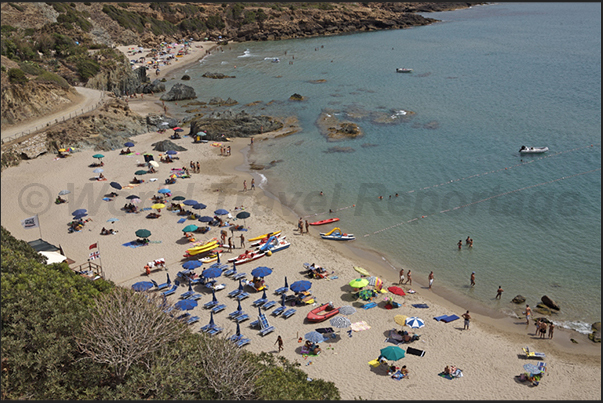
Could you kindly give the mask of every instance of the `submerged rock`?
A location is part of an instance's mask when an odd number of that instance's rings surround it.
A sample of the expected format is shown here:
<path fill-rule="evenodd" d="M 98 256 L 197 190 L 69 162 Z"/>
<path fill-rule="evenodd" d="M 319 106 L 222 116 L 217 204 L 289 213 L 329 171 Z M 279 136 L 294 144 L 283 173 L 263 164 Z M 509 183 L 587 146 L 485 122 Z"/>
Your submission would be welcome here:
<path fill-rule="evenodd" d="M 524 303 L 526 300 L 526 298 L 520 295 L 516 295 L 511 301 L 512 302 L 518 304 Z"/>
<path fill-rule="evenodd" d="M 202 77 L 203 77 L 215 79 L 234 78 L 236 78 L 236 76 L 229 76 L 222 73 L 213 73 L 207 72 L 202 75 Z"/>
<path fill-rule="evenodd" d="M 324 151 L 322 152 L 327 153 L 351 153 L 356 151 L 354 149 L 350 147 L 346 147 L 334 146 L 335 147 L 331 147 Z"/>

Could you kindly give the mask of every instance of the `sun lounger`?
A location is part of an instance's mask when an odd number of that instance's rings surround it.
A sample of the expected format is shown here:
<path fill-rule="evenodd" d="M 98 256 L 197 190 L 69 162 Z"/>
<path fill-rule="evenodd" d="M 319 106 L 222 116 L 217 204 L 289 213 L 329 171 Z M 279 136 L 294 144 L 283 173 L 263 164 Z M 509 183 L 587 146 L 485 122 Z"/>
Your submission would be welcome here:
<path fill-rule="evenodd" d="M 537 352 L 533 352 L 529 350 L 529 347 L 527 347 L 523 348 L 523 350 L 526 355 L 527 358 L 543 358 L 546 356 L 545 353 Z"/>
<path fill-rule="evenodd" d="M 236 310 L 228 314 L 228 315 L 230 318 L 234 318 L 244 313 L 245 312 L 241 309 L 242 310 Z"/>
<path fill-rule="evenodd" d="M 275 290 L 274 291 L 275 294 L 279 295 L 284 293 L 288 291 L 290 289 L 287 287 L 281 287 Z"/>
<path fill-rule="evenodd" d="M 218 303 L 220 302 L 216 301 L 213 300 L 208 302 L 203 305 L 205 309 L 211 309 L 220 304 Z"/>
<path fill-rule="evenodd" d="M 188 319 L 191 315 L 191 314 L 187 312 L 182 314 L 175 319 L 180 320 L 184 321 Z"/>
<path fill-rule="evenodd" d="M 239 323 L 243 322 L 244 321 L 249 319 L 249 315 L 245 313 L 242 313 L 242 314 L 235 317 L 234 319 Z"/>
<path fill-rule="evenodd" d="M 191 324 L 198 322 L 200 320 L 199 316 L 190 316 L 186 321 L 186 323 L 190 325 Z"/>
<path fill-rule="evenodd" d="M 363 305 L 363 309 L 368 309 L 376 307 L 378 304 L 375 302 L 371 302 Z"/>
<path fill-rule="evenodd" d="M 179 298 L 182 299 L 186 299 L 196 293 L 193 291 L 187 291 L 183 293 L 182 293 Z"/>
<path fill-rule="evenodd" d="M 264 336 L 269 333 L 270 333 L 275 330 L 274 326 L 269 325 L 268 321 L 265 315 L 263 314 L 259 314 L 258 318 L 260 325 L 261 330 L 260 331 L 260 335 Z"/>
<path fill-rule="evenodd" d="M 212 308 L 211 310 L 213 313 L 217 313 L 225 309 L 226 307 L 226 305 L 224 304 L 219 304 Z"/>
<path fill-rule="evenodd" d="M 378 359 L 374 359 L 370 361 L 369 360 L 368 364 L 375 368 L 379 367 L 381 364 L 381 363 Z"/>
<path fill-rule="evenodd" d="M 206 332 L 211 336 L 213 336 L 221 332 L 222 332 L 223 328 L 216 326 L 214 326 L 209 330 Z"/>
<path fill-rule="evenodd" d="M 232 279 L 237 280 L 245 278 L 248 275 L 245 273 L 237 273 L 232 276 Z"/>
<path fill-rule="evenodd" d="M 286 319 L 290 317 L 291 316 L 296 313 L 296 309 L 292 308 L 290 308 L 281 315 Z"/>
<path fill-rule="evenodd" d="M 174 306 L 171 306 L 162 311 L 165 313 L 168 314 L 172 313 L 170 312 L 175 309 Z"/>
<path fill-rule="evenodd" d="M 237 288 L 238 289 L 236 289 L 232 291 L 227 294 L 229 297 L 233 297 L 233 298 L 237 296 L 238 295 L 243 292 L 243 291 Z"/>
<path fill-rule="evenodd" d="M 224 273 L 221 273 L 225 276 L 230 276 L 236 274 L 236 267 L 233 268 L 229 269 L 228 269 L 222 272 Z"/>
<path fill-rule="evenodd" d="M 267 302 L 269 300 L 266 298 L 261 298 L 256 300 L 251 304 L 254 306 L 260 306 Z"/>
<path fill-rule="evenodd" d="M 416 349 L 412 347 L 407 347 L 406 352 L 408 354 L 416 355 L 420 357 L 423 357 L 425 353 L 425 351 L 424 350 Z"/>
<path fill-rule="evenodd" d="M 199 277 L 198 278 L 192 279 L 191 282 L 192 285 L 198 284 L 202 284 L 203 282 L 203 278 Z"/>
<path fill-rule="evenodd" d="M 271 308 L 275 305 L 276 305 L 276 301 L 268 301 L 262 305 L 262 309 L 265 310 L 267 310 Z"/>
<path fill-rule="evenodd" d="M 247 338 L 243 338 L 241 339 L 235 344 L 239 347 L 243 347 L 245 345 L 250 343 L 251 341 L 251 339 Z"/>
<path fill-rule="evenodd" d="M 277 316 L 278 316 L 284 312 L 286 308 L 286 306 L 281 306 L 272 311 L 272 315 Z"/>
<path fill-rule="evenodd" d="M 238 294 L 235 298 L 240 301 L 250 296 L 250 294 L 246 292 L 241 292 L 243 293 Z"/>
<path fill-rule="evenodd" d="M 202 295 L 198 293 L 193 293 L 195 294 L 192 294 L 186 298 L 184 299 L 195 300 L 199 300 L 202 296 Z"/>
<path fill-rule="evenodd" d="M 456 315 L 452 314 L 454 315 L 450 315 L 445 318 L 441 319 L 442 322 L 447 323 L 451 322 L 455 320 L 460 319 L 460 317 Z"/>
<path fill-rule="evenodd" d="M 250 327 L 254 328 L 259 326 L 260 324 L 259 319 L 251 322 L 250 323 Z"/>
<path fill-rule="evenodd" d="M 178 287 L 178 286 L 174 284 L 171 288 L 161 293 L 165 296 L 168 296 L 174 294 L 176 291 Z"/>
<path fill-rule="evenodd" d="M 215 326 L 215 325 L 212 324 L 208 324 L 203 326 L 200 328 L 200 331 L 204 332 L 208 332 L 209 330 Z"/>
<path fill-rule="evenodd" d="M 161 290 L 169 287 L 171 283 L 172 282 L 161 283 L 163 284 L 157 284 L 155 280 L 151 279 L 151 281 L 156 288 L 157 290 Z"/>

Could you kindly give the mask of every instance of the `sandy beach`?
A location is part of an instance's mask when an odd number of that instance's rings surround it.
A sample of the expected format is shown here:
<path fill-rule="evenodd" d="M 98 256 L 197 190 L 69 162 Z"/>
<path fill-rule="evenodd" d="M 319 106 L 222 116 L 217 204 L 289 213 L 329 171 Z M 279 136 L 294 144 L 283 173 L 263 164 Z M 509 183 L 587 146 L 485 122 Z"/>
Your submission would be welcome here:
<path fill-rule="evenodd" d="M 252 295 L 240 304 L 252 319 L 241 323 L 241 333 L 250 338 L 249 350 L 272 352 L 299 362 L 310 378 L 320 378 L 335 382 L 344 400 L 359 398 L 374 400 L 481 399 L 518 400 L 538 399 L 557 400 L 601 400 L 601 347 L 580 334 L 557 328 L 553 339 L 538 339 L 533 324 L 527 325 L 525 318 L 496 318 L 438 294 L 436 278 L 433 291 L 427 289 L 427 279 L 413 279 L 413 285 L 402 285 L 405 296 L 383 293 L 376 297 L 377 307 L 364 309 L 365 301 L 354 300 L 349 282 L 360 276 L 352 267 L 360 266 L 382 279 L 386 288 L 399 282 L 397 273 L 370 253 L 351 249 L 346 245 L 321 239 L 318 234 L 334 226 L 310 227 L 309 233 L 298 234 L 297 216 L 260 188 L 261 177 L 247 170 L 247 152 L 252 145 L 249 139 L 239 138 L 224 144 L 231 147 L 231 156 L 220 156 L 220 148 L 208 143 L 194 144 L 189 136 L 173 141 L 186 148 L 174 163 L 159 163 L 158 173 L 136 176 L 145 183 L 129 185 L 145 153 L 150 152 L 158 162 L 162 153 L 153 150 L 152 144 L 170 137 L 169 131 L 162 134 L 152 132 L 132 137 L 134 155 L 120 155 L 120 150 L 102 152 L 106 181 L 95 181 L 93 150 L 81 150 L 62 160 L 48 154 L 5 170 L 2 175 L 1 223 L 16 237 L 28 241 L 40 238 L 61 247 L 76 266 L 87 262 L 91 244 L 97 243 L 106 278 L 124 287 L 150 278 L 162 284 L 168 272 L 173 282 L 186 259 L 182 256 L 190 246 L 182 231 L 183 226 L 200 222 L 191 220 L 180 223 L 177 213 L 163 208 L 159 219 L 146 218 L 148 211 L 130 215 L 122 210 L 128 195 L 140 195 L 139 208 L 149 208 L 159 188 L 168 187 L 174 195 L 196 200 L 208 206 L 199 214 L 213 216 L 214 210 L 223 208 L 235 216 L 241 206 L 252 215 L 245 220 L 229 220 L 236 225 L 244 224 L 247 231 L 233 231 L 236 248 L 230 252 L 225 249 L 222 260 L 237 256 L 244 251 L 238 238 L 242 233 L 246 239 L 280 229 L 291 244 L 290 248 L 237 267 L 237 271 L 248 273 L 257 266 L 268 266 L 274 270 L 266 279 L 268 300 L 281 301 L 273 292 L 287 281 L 311 280 L 311 291 L 317 304 L 332 301 L 335 306 L 353 306 L 357 311 L 348 317 L 352 323 L 364 321 L 371 328 L 347 334 L 347 329 L 336 329 L 337 338 L 319 343 L 323 351 L 317 356 L 305 357 L 300 354 L 302 344 L 298 340 L 313 329 L 330 327 L 329 322 L 309 323 L 305 318 L 314 305 L 295 307 L 297 312 L 288 319 L 265 312 L 275 331 L 263 337 L 248 324 L 257 318 L 258 309 L 251 304 L 262 295 L 246 289 Z M 374 368 L 367 363 L 378 357 L 380 349 L 394 344 L 385 341 L 392 328 L 420 335 L 420 339 L 409 344 L 400 344 L 400 348 L 412 347 L 426 352 L 423 356 L 408 354 L 394 365 L 406 365 L 410 372 L 409 378 L 398 381 L 388 376 L 384 367 Z M 227 294 L 238 287 L 237 281 L 221 276 L 217 282 L 226 286 L 215 295 L 227 308 L 214 316 L 215 323 L 224 328 L 222 335 L 234 334 L 237 324 L 227 317 L 238 305 Z M 526 359 L 521 348 L 526 347 L 546 354 L 547 372 L 536 388 L 516 380 L 526 363 L 536 363 L 539 359 Z M 171 78 L 188 64 L 197 62 L 213 44 L 202 42 L 203 49 L 192 46 L 192 53 L 161 69 L 161 77 Z M 201 306 L 212 299 L 211 291 L 197 284 L 193 289 L 204 296 L 190 313 L 201 318 L 190 330 L 196 332 L 209 321 L 209 311 Z M 129 101 L 132 110 L 140 114 L 161 113 L 159 96 L 146 96 Z M 163 183 L 173 168 L 189 167 L 189 161 L 200 161 L 201 171 L 168 186 Z M 86 208 L 90 219 L 81 232 L 67 233 L 73 210 Z M 463 319 L 444 324 L 432 318 L 442 315 L 461 315 L 469 308 L 472 318 L 469 330 L 463 330 Z M 327 269 L 330 278 L 310 280 L 302 266 L 306 263 L 315 263 Z M 399 325 L 393 320 L 395 315 L 416 316 L 424 320 L 425 326 L 419 330 Z M 123 245 L 136 239 L 135 231 L 143 228 L 151 231 L 151 244 L 134 248 Z M 463 377 L 451 380 L 438 376 L 446 365 L 455 365 L 463 371 Z M 145 274 L 144 267 L 148 261 L 165 258 L 167 269 Z M 39 216 L 40 228 L 24 230 L 20 221 L 35 214 Z M 220 236 L 220 229 L 214 226 L 207 234 L 195 236 L 199 241 Z M 58 191 L 69 190 L 68 203 L 54 205 Z M 402 307 L 385 310 L 383 298 L 390 295 Z M 168 300 L 175 303 L 188 288 L 183 284 Z M 119 231 L 114 235 L 99 236 L 103 227 Z M 284 342 L 284 350 L 279 353 L 275 343 L 279 334 Z M 267 133 L 254 138 L 255 143 L 280 133 Z M 125 188 L 117 191 L 108 185 L 115 180 Z M 113 191 L 119 195 L 110 201 L 102 199 Z M 252 177 L 256 183 L 256 190 L 249 189 Z M 428 308 L 417 308 L 412 304 L 426 304 Z M 249 190 L 243 191 L 243 180 Z"/>

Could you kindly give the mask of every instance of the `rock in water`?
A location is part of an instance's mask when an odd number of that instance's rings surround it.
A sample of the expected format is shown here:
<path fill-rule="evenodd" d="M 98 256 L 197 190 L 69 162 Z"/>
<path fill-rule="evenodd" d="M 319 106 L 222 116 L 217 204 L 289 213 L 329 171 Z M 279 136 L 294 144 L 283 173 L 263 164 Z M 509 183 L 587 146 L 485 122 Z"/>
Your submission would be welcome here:
<path fill-rule="evenodd" d="M 560 309 L 559 305 L 552 300 L 552 299 L 545 295 L 541 298 L 542 303 L 543 303 L 548 307 L 555 310 L 560 310 Z"/>
<path fill-rule="evenodd" d="M 197 97 L 194 89 L 193 88 L 180 83 L 176 83 L 167 94 L 162 95 L 160 99 L 164 101 L 175 101 L 189 99 L 193 99 Z"/>
<path fill-rule="evenodd" d="M 518 304 L 524 303 L 526 300 L 526 298 L 520 295 L 516 295 L 511 301 L 512 302 Z"/>

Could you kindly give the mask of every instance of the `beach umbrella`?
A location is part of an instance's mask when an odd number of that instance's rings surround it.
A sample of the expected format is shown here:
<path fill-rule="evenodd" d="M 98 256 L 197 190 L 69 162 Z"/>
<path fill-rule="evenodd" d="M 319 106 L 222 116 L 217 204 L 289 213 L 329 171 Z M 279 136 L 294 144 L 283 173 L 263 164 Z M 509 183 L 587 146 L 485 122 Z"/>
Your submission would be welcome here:
<path fill-rule="evenodd" d="M 378 291 L 381 291 L 383 287 L 383 280 L 377 278 L 375 284 L 374 289 Z"/>
<path fill-rule="evenodd" d="M 213 217 L 207 216 L 203 216 L 199 218 L 199 221 L 204 222 L 210 222 L 214 220 Z"/>
<path fill-rule="evenodd" d="M 272 269 L 269 268 L 264 266 L 261 266 L 257 267 L 251 271 L 252 276 L 257 277 L 264 277 L 272 273 Z"/>
<path fill-rule="evenodd" d="M 153 160 L 151 161 L 149 161 L 148 164 L 156 168 L 158 168 L 159 167 L 159 163 Z"/>
<path fill-rule="evenodd" d="M 381 356 L 388 360 L 395 361 L 405 357 L 405 351 L 399 347 L 397 346 L 388 346 L 380 350 Z"/>
<path fill-rule="evenodd" d="M 192 270 L 196 268 L 201 266 L 203 264 L 201 261 L 197 260 L 191 260 L 182 264 L 182 267 L 187 270 Z"/>
<path fill-rule="evenodd" d="M 96 154 L 92 156 L 94 157 L 93 158 L 99 159 L 99 160 L 103 158 L 105 156 L 101 154 Z"/>
<path fill-rule="evenodd" d="M 213 317 L 213 311 L 210 311 L 210 317 L 209 326 L 215 326 L 214 320 Z"/>
<path fill-rule="evenodd" d="M 174 307 L 181 310 L 190 310 L 192 309 L 198 305 L 197 301 L 189 299 L 184 299 L 179 301 L 174 304 Z"/>
<path fill-rule="evenodd" d="M 346 315 L 350 315 L 356 312 L 356 310 L 354 307 L 347 305 L 349 306 L 343 306 L 339 308 L 339 313 Z"/>
<path fill-rule="evenodd" d="M 153 283 L 149 281 L 141 281 L 132 285 L 132 289 L 135 291 L 145 291 L 153 287 Z"/>
<path fill-rule="evenodd" d="M 113 223 L 119 221 L 119 219 L 115 218 L 111 218 L 106 221 L 109 222 Z"/>
<path fill-rule="evenodd" d="M 375 276 L 372 276 L 367 279 L 368 281 L 368 285 L 373 286 L 375 286 L 376 282 L 376 280 L 379 278 Z"/>
<path fill-rule="evenodd" d="M 196 225 L 192 224 L 186 226 L 181 230 L 184 232 L 192 232 L 197 230 L 199 228 Z"/>
<path fill-rule="evenodd" d="M 136 195 L 130 195 L 125 198 L 129 200 L 136 199 L 140 199 L 140 197 Z"/>
<path fill-rule="evenodd" d="M 73 212 L 72 211 L 72 215 L 78 215 L 84 213 L 84 214 L 88 212 L 87 211 L 86 209 L 78 209 Z"/>
<path fill-rule="evenodd" d="M 402 296 L 404 296 L 406 295 L 404 291 L 404 290 L 399 287 L 395 286 L 390 286 L 388 289 L 388 291 L 393 293 L 394 294 Z"/>
<path fill-rule="evenodd" d="M 360 288 L 364 287 L 369 284 L 369 281 L 366 279 L 360 278 L 358 278 L 351 281 L 350 281 L 349 285 L 354 288 Z"/>
<path fill-rule="evenodd" d="M 215 294 L 215 289 L 212 288 L 212 302 L 218 302 L 218 301 Z"/>
<path fill-rule="evenodd" d="M 101 168 L 97 168 L 93 170 L 93 173 L 100 173 L 104 171 L 105 170 Z"/>
<path fill-rule="evenodd" d="M 395 315 L 394 317 L 394 321 L 398 324 L 402 326 L 404 326 L 406 322 L 407 316 L 403 315 Z"/>
<path fill-rule="evenodd" d="M 146 229 L 140 229 L 135 232 L 135 234 L 136 236 L 142 238 L 147 238 L 151 236 L 151 231 L 150 231 Z"/>
<path fill-rule="evenodd" d="M 222 271 L 220 268 L 216 267 L 211 267 L 207 269 L 206 269 L 203 271 L 201 276 L 205 278 L 213 278 L 220 277 L 222 273 Z"/>
<path fill-rule="evenodd" d="M 185 130 L 181 128 L 177 128 L 173 130 L 175 131 L 173 132 L 182 132 Z"/>
<path fill-rule="evenodd" d="M 158 193 L 163 194 L 171 193 L 170 189 L 164 188 L 163 189 L 159 189 L 158 192 Z"/>
<path fill-rule="evenodd" d="M 194 209 L 200 210 L 201 209 L 205 209 L 207 206 L 201 203 L 198 203 L 194 205 L 191 207 Z"/>
<path fill-rule="evenodd" d="M 305 339 L 310 341 L 313 343 L 319 343 L 324 341 L 324 336 L 320 333 L 316 331 L 312 331 L 310 332 L 305 334 L 304 337 Z"/>
<path fill-rule="evenodd" d="M 118 190 L 121 190 L 122 188 L 122 187 L 119 183 L 115 182 L 111 182 L 110 185 L 112 187 Z"/>
<path fill-rule="evenodd" d="M 185 197 L 183 196 L 176 196 L 172 198 L 172 201 L 181 201 L 185 200 Z"/>
<path fill-rule="evenodd" d="M 236 218 L 241 219 L 245 219 L 250 217 L 250 213 L 246 211 L 241 211 L 243 212 L 239 212 L 236 216 Z"/>
<path fill-rule="evenodd" d="M 137 170 L 135 173 L 135 175 L 143 175 L 147 174 L 147 171 L 143 170 Z"/>
<path fill-rule="evenodd" d="M 180 129 L 182 128 L 178 126 L 177 126 L 171 129 L 175 130 Z"/>
<path fill-rule="evenodd" d="M 425 324 L 423 320 L 417 317 L 410 317 L 406 319 L 406 325 L 412 328 L 421 328 L 425 326 Z"/>
<path fill-rule="evenodd" d="M 165 204 L 161 203 L 156 203 L 158 204 L 154 204 L 150 207 L 153 209 L 161 209 L 166 207 Z"/>
<path fill-rule="evenodd" d="M 214 210 L 214 214 L 219 215 L 225 215 L 229 213 L 227 210 L 223 209 L 219 209 L 215 211 Z"/>
<path fill-rule="evenodd" d="M 286 296 L 284 292 L 282 295 L 281 293 L 281 306 L 285 306 L 286 304 Z"/>
<path fill-rule="evenodd" d="M 131 142 L 127 142 L 123 145 L 126 147 L 134 147 L 135 145 L 135 144 Z"/>
<path fill-rule="evenodd" d="M 351 326 L 351 322 L 348 318 L 340 316 L 336 316 L 336 317 L 330 319 L 330 324 L 334 327 L 343 329 L 348 327 Z"/>
<path fill-rule="evenodd" d="M 198 202 L 194 200 L 190 199 L 188 200 L 186 200 L 182 203 L 185 205 L 187 205 L 192 206 L 198 204 Z"/>
<path fill-rule="evenodd" d="M 524 364 L 523 367 L 530 375 L 537 375 L 543 373 L 544 371 L 539 368 L 534 364 L 530 363 L 526 363 L 528 364 Z"/>
<path fill-rule="evenodd" d="M 79 219 L 84 217 L 88 215 L 87 213 L 80 213 L 73 216 L 74 219 Z"/>
<path fill-rule="evenodd" d="M 240 327 L 240 325 L 238 321 L 237 320 L 236 331 L 235 335 L 239 337 L 241 336 Z M 239 311 L 241 310 L 240 303 L 239 304 Z"/>
<path fill-rule="evenodd" d="M 166 154 L 170 155 L 174 155 L 178 154 L 178 152 L 173 150 L 170 150 L 166 151 Z"/>
<path fill-rule="evenodd" d="M 367 301 L 374 297 L 375 296 L 375 292 L 372 290 L 363 290 L 356 293 L 358 294 L 358 298 L 360 298 L 365 301 Z"/>
<path fill-rule="evenodd" d="M 57 194 L 61 195 L 65 195 L 71 193 L 69 190 L 62 190 Z"/>
<path fill-rule="evenodd" d="M 290 289 L 292 291 L 297 293 L 306 291 L 310 289 L 312 284 L 310 281 L 304 280 L 300 280 L 291 284 Z"/>
<path fill-rule="evenodd" d="M 355 270 L 362 275 L 367 276 L 371 275 L 370 274 L 368 271 L 361 267 L 355 266 L 354 265 L 354 270 Z"/>

